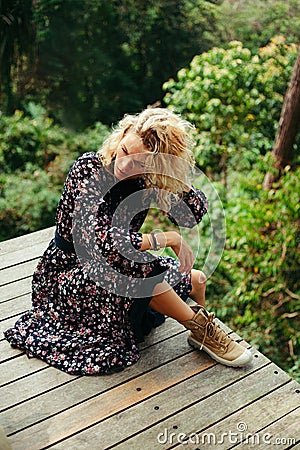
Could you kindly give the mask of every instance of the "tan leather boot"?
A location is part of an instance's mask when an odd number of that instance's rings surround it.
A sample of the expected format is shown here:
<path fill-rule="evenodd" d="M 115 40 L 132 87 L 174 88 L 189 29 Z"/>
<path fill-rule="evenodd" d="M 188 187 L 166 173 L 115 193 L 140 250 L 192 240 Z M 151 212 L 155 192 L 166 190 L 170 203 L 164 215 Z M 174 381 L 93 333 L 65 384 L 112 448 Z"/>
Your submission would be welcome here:
<path fill-rule="evenodd" d="M 191 309 L 197 311 L 192 320 L 180 322 L 186 328 L 191 331 L 188 340 L 189 344 L 195 348 L 206 351 L 212 358 L 221 363 L 228 366 L 239 367 L 247 365 L 252 360 L 252 355 L 250 351 L 229 337 L 225 331 L 214 321 L 214 313 L 208 313 L 203 307 L 199 306 Z"/>

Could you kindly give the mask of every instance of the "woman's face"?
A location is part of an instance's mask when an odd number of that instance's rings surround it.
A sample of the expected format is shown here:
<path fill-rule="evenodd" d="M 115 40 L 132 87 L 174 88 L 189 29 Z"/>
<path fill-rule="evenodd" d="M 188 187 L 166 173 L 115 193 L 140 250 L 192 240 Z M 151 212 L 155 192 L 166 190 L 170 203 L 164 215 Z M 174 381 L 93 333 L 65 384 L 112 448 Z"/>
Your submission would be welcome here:
<path fill-rule="evenodd" d="M 141 138 L 134 133 L 129 131 L 122 139 L 119 144 L 116 151 L 116 155 L 114 169 L 114 174 L 117 179 L 121 180 L 127 178 L 134 178 L 139 176 L 144 173 L 145 168 L 145 164 L 146 154 L 147 149 L 144 145 Z"/>

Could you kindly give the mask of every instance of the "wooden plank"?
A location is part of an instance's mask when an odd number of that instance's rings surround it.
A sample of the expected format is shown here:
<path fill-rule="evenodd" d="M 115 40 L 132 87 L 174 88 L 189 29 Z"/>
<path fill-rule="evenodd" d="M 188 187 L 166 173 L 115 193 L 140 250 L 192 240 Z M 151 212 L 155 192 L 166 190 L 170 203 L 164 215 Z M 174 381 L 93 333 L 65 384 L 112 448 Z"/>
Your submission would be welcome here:
<path fill-rule="evenodd" d="M 0 427 L 0 449 L 3 450 L 12 450 L 12 447 L 11 447 L 9 442 L 1 426 Z"/>
<path fill-rule="evenodd" d="M 152 450 L 154 445 L 160 444 L 159 448 L 166 449 L 170 447 L 170 440 L 172 440 L 174 445 L 179 433 L 184 433 L 187 437 L 196 431 L 202 430 L 223 419 L 237 410 L 253 402 L 264 395 L 286 383 L 290 378 L 287 374 L 282 371 L 274 377 L 275 364 L 271 364 L 237 381 L 237 382 L 206 397 L 199 393 L 199 386 L 195 386 L 195 403 L 169 418 L 149 428 L 135 436 L 116 446 L 113 448 L 120 449 L 137 449 L 142 441 L 144 449 Z M 164 441 L 163 435 L 167 436 L 166 442 L 158 442 L 161 435 L 161 441 Z M 180 411 L 180 404 L 178 408 Z"/>
<path fill-rule="evenodd" d="M 168 341 L 159 342 L 156 351 L 151 347 L 143 350 L 141 359 L 138 363 L 118 374 L 115 374 L 108 377 L 83 377 L 77 380 L 75 384 L 69 390 L 65 387 L 60 391 L 56 390 L 55 395 L 50 394 L 48 405 L 45 397 L 39 397 L 39 409 L 44 405 L 51 408 L 52 414 L 58 411 L 63 407 L 67 407 L 79 401 L 83 401 L 91 396 L 99 393 L 99 389 L 104 391 L 127 380 L 138 376 L 146 371 L 152 370 L 161 364 L 170 361 L 188 351 L 192 354 L 184 336 L 176 335 Z M 20 428 L 20 423 L 23 424 L 22 415 L 27 415 L 29 410 L 34 409 L 34 404 L 37 400 L 34 400 L 31 406 L 28 401 L 25 407 L 21 405 L 20 411 L 11 408 L 12 416 L 12 420 L 18 419 L 19 423 L 16 425 Z M 47 417 L 50 413 L 46 411 L 44 416 Z M 34 386 L 37 383 L 29 383 Z M 4 417 L 2 413 L 2 421 Z M 6 421 L 10 423 L 10 419 Z"/>
<path fill-rule="evenodd" d="M 13 282 L 8 286 L 9 285 L 0 286 L 0 303 L 17 297 L 26 294 L 30 293 L 31 291 L 32 276 L 30 276 L 26 278 L 15 282 Z"/>
<path fill-rule="evenodd" d="M 44 375 L 40 373 L 41 368 L 40 364 L 37 368 L 38 372 L 35 372 L 35 365 L 27 364 L 28 358 L 21 350 L 10 348 L 10 345 L 5 341 L 2 342 L 3 347 L 9 349 L 3 354 L 2 373 L 0 377 L 0 384 L 4 385 L 0 390 L 1 405 L 0 409 L 12 406 L 11 397 L 12 390 L 16 389 L 20 393 L 19 402 L 24 401 L 29 398 L 43 392 L 42 385 L 40 378 L 49 377 L 49 383 L 51 375 Z M 146 340 L 144 344 L 140 347 L 142 358 L 154 351 L 158 351 L 161 356 L 160 362 L 163 362 L 169 352 L 168 347 L 175 344 L 178 347 L 177 341 L 181 343 L 187 351 L 191 350 L 186 341 L 187 332 L 183 328 L 178 322 L 169 319 L 169 321 L 155 330 Z M 16 382 L 18 379 L 18 387 L 10 384 L 8 390 L 5 387 L 9 383 Z M 166 342 L 166 339 L 176 338 L 176 341 Z M 14 355 L 18 355 L 18 360 L 10 360 Z M 157 350 L 151 349 L 154 345 L 159 346 Z M 131 368 L 131 374 L 135 374 L 133 368 Z M 22 376 L 26 378 L 22 382 Z M 175 352 L 175 357 L 179 355 Z M 174 357 L 173 352 L 170 356 Z M 8 359 L 5 355 L 9 355 Z M 49 366 L 45 365 L 45 369 Z M 28 380 L 29 374 L 31 378 Z"/>
<path fill-rule="evenodd" d="M 298 436 L 299 407 L 299 394 L 294 395 L 299 386 L 265 357 L 252 348 L 255 357 L 253 364 L 242 369 L 229 368 L 217 364 L 205 353 L 192 350 L 186 342 L 187 332 L 175 321 L 168 319 L 166 323 L 153 332 L 140 347 L 143 356 L 138 363 L 120 373 L 105 377 L 74 377 L 51 367 L 37 359 L 28 359 L 20 350 L 14 349 L 3 339 L 0 343 L 0 402 L 1 420 L 13 449 L 32 450 L 44 448 L 81 450 L 94 448 L 147 449 L 160 448 L 195 448 L 194 443 L 179 444 L 158 442 L 158 433 L 166 432 L 168 437 L 175 432 L 174 439 L 182 432 L 188 436 L 196 432 L 220 433 L 225 428 L 235 431 L 238 423 L 245 423 L 251 432 L 268 432 L 281 438 Z M 53 228 L 0 244 L 0 332 L 13 325 L 18 316 L 31 307 L 30 295 L 32 275 L 39 257 L 53 236 Z M 222 327 L 236 340 L 241 340 L 240 336 L 221 323 Z M 291 448 L 292 444 L 282 441 L 276 448 Z M 249 448 L 249 443 L 243 442 L 236 448 Z M 256 448 L 271 448 L 268 444 Z"/>
<path fill-rule="evenodd" d="M 22 314 L 31 308 L 31 294 L 26 294 L 26 295 L 18 297 L 7 302 L 0 303 L 0 342 L 4 340 L 4 334 L 3 336 L 4 331 L 11 327 L 13 327 L 15 323 Z M 14 303 L 16 300 L 16 304 Z M 11 316 L 12 317 L 6 317 Z"/>
<path fill-rule="evenodd" d="M 158 343 L 171 337 L 184 332 L 187 339 L 187 334 L 185 329 L 180 323 L 175 320 L 167 317 L 165 323 L 158 327 L 152 330 L 149 335 L 145 337 L 145 341 L 138 345 L 140 351 Z"/>
<path fill-rule="evenodd" d="M 251 448 L 266 449 L 270 449 L 271 444 L 276 446 L 275 448 L 280 450 L 294 448 L 295 450 L 300 448 L 300 407 L 299 407 L 293 411 L 279 420 L 267 427 L 260 433 L 264 435 L 264 439 L 253 439 L 248 441 L 254 444 L 252 444 Z M 246 448 L 246 442 L 236 447 L 240 450 Z M 247 448 L 249 448 L 249 444 L 247 444 Z"/>
<path fill-rule="evenodd" d="M 10 442 L 14 449 L 30 450 L 39 449 L 52 444 L 62 439 L 71 434 L 75 433 L 104 419 L 110 415 L 115 414 L 167 388 L 184 380 L 214 364 L 209 357 L 200 358 L 198 353 L 195 352 L 181 357 L 176 361 L 176 366 L 172 361 L 129 381 L 125 384 L 117 386 L 86 402 L 80 404 L 31 427 L 11 436 Z M 68 425 L 66 430 L 66 422 Z"/>
<path fill-rule="evenodd" d="M 267 448 L 270 448 L 275 445 L 275 439 L 268 439 L 268 433 L 275 438 L 276 434 L 287 437 L 299 439 L 300 428 L 299 427 L 300 421 L 295 421 L 293 412 L 299 405 L 299 396 L 296 392 L 300 385 L 294 381 L 290 380 L 287 384 L 271 392 L 221 421 L 206 429 L 201 433 L 194 433 L 192 439 L 188 439 L 187 443 L 174 447 L 179 450 L 184 448 L 193 449 L 197 443 L 202 450 L 210 450 L 212 446 L 217 446 L 218 449 L 225 450 L 234 446 L 235 449 L 259 448 L 264 448 L 264 441 L 268 441 Z M 287 428 L 283 428 L 280 424 L 282 419 Z M 275 433 L 277 422 L 279 425 Z M 275 422 L 270 428 L 269 424 Z M 298 418 L 300 413 L 298 408 Z M 289 429 L 289 434 L 285 433 Z"/>
<path fill-rule="evenodd" d="M 25 278 L 32 275 L 37 265 L 38 261 L 38 259 L 33 259 L 35 260 L 28 261 L 16 266 L 11 267 L 4 269 L 1 270 L 0 275 L 0 283 L 2 286 Z"/>
<path fill-rule="evenodd" d="M 4 339 L 4 337 L 3 332 L 7 329 L 13 326 L 14 326 L 15 323 L 18 317 L 19 316 L 15 316 L 5 320 L 0 321 L 0 341 L 3 341 Z"/>
<path fill-rule="evenodd" d="M 25 353 L 21 351 L 21 350 L 13 348 L 10 345 L 6 340 L 2 340 L 1 342 L 0 340 L 0 364 L 8 360 L 19 356 Z"/>
<path fill-rule="evenodd" d="M 102 377 L 83 377 L 76 379 L 72 386 L 67 386 L 59 387 L 55 390 L 55 394 L 46 392 L 44 395 L 39 395 L 39 417 L 44 419 L 54 414 L 58 413 L 63 409 L 73 406 L 103 392 L 129 380 L 139 376 L 145 372 L 153 370 L 159 366 L 183 355 L 192 352 L 183 335 L 176 335 L 167 341 L 157 343 L 157 351 L 153 351 L 153 347 L 148 348 L 143 350 L 141 360 L 136 364 L 120 373 Z M 18 431 L 21 427 L 31 425 L 35 420 L 35 416 L 31 417 L 31 411 L 35 412 L 36 399 L 32 399 L 1 414 L 1 420 L 7 434 Z M 7 385 L 7 391 L 6 388 L 1 391 L 1 397 L 5 398 L 7 392 L 13 389 L 15 385 Z M 33 388 L 35 384 L 34 377 L 28 382 Z M 6 365 L 8 363 L 3 363 L 1 367 Z M 201 360 L 198 364 L 201 366 Z"/>
<path fill-rule="evenodd" d="M 21 296 L 5 302 L 0 303 L 0 320 L 4 320 L 10 317 L 16 316 L 23 313 L 25 311 L 31 308 L 31 294 L 26 294 Z"/>
<path fill-rule="evenodd" d="M 27 377 L 24 371 L 24 378 L 19 379 L 10 385 L 0 388 L 0 395 L 1 401 L 0 410 L 6 409 L 13 406 L 17 403 L 23 402 L 31 398 L 39 395 L 49 390 L 62 384 L 71 379 L 72 380 L 79 377 L 72 377 L 67 374 L 49 366 L 46 370 L 30 374 Z M 167 323 L 154 330 L 153 337 L 149 336 L 141 350 L 142 358 L 148 346 L 147 355 L 151 346 L 158 344 L 160 349 L 160 354 L 164 350 L 164 346 L 160 344 L 165 338 L 168 333 L 169 337 L 177 335 L 180 324 L 174 321 L 170 321 L 171 323 Z M 95 393 L 92 380 L 96 379 L 88 377 L 86 384 L 89 384 L 88 389 L 85 385 L 80 384 L 77 390 L 84 390 L 85 394 L 95 395 Z M 122 382 L 131 376 L 137 376 L 140 372 L 140 368 L 137 372 L 134 365 L 128 372 L 124 371 L 125 376 L 119 376 L 116 380 Z M 105 385 L 105 388 L 110 388 L 112 384 Z M 149 368 L 144 361 L 143 366 Z"/>
<path fill-rule="evenodd" d="M 79 377 L 72 376 L 53 367 L 48 366 L 44 368 L 46 369 L 35 372 L 17 380 L 12 384 L 0 387 L 0 396 L 1 400 L 0 407 L 0 413 L 16 405 L 22 404 L 28 400 L 46 392 L 48 392 L 56 388 L 74 380 Z M 37 404 L 40 400 L 34 400 L 31 405 Z"/>
<path fill-rule="evenodd" d="M 51 227 L 45 229 L 30 233 L 19 237 L 4 241 L 0 242 L 0 255 L 4 255 L 18 250 L 24 249 L 32 245 L 33 241 L 36 244 L 49 241 L 53 238 L 55 227 Z"/>
<path fill-rule="evenodd" d="M 268 359 L 261 354 L 259 358 L 255 358 L 254 364 L 249 366 L 242 370 L 237 370 L 217 364 L 174 386 L 146 400 L 102 421 L 94 426 L 83 431 L 62 442 L 51 447 L 57 450 L 98 448 L 100 441 L 103 448 L 109 448 L 119 442 L 127 439 L 153 425 L 164 420 L 172 415 L 177 413 L 179 409 L 183 409 L 194 403 L 199 397 L 202 398 L 208 397 L 218 390 L 223 389 L 228 386 L 264 366 L 269 363 Z M 142 441 L 140 445 L 145 445 Z M 152 448 L 157 448 L 154 444 Z"/>
<path fill-rule="evenodd" d="M 23 249 L 8 253 L 4 254 L 5 255 L 0 256 L 0 270 L 13 266 L 16 266 L 24 262 L 41 257 L 48 245 L 48 243 L 43 242 L 41 243 L 32 245 Z"/>
<path fill-rule="evenodd" d="M 36 358 L 28 358 L 25 354 L 16 359 L 6 361 L 1 364 L 0 382 L 0 386 L 10 383 L 22 377 L 35 372 L 35 368 L 39 370 L 44 367 L 47 367 L 48 365 L 42 361 Z M 174 338 L 180 352 L 184 347 L 185 351 L 191 351 L 191 347 L 187 343 L 185 337 L 180 334 L 172 337 Z M 176 349 L 173 351 L 166 348 L 170 345 L 174 345 L 172 341 L 170 344 L 160 343 L 160 350 L 165 350 L 165 354 L 171 354 L 173 358 L 180 355 Z M 144 352 L 145 353 L 150 351 L 147 347 Z M 163 361 L 162 359 L 158 357 L 158 361 Z M 183 330 L 183 335 L 185 332 Z"/>
<path fill-rule="evenodd" d="M 6 361 L 1 364 L 0 381 L 0 387 L 9 383 L 11 383 L 16 380 L 31 373 L 33 373 L 39 370 L 47 368 L 47 364 L 44 362 L 36 358 L 29 358 L 25 355 L 21 355 L 20 357 L 10 360 Z"/>

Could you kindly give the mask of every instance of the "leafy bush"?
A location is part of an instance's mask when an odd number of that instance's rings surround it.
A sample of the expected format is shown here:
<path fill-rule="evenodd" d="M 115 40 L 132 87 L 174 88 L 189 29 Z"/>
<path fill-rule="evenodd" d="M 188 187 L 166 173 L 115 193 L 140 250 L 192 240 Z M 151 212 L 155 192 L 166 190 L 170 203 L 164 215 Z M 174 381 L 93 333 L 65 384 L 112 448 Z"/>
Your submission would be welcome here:
<path fill-rule="evenodd" d="M 256 345 L 273 360 L 285 369 L 300 377 L 297 367 L 297 355 L 300 349 L 300 332 L 299 328 L 300 304 L 300 226 L 299 216 L 300 208 L 299 202 L 300 194 L 300 169 L 293 171 L 288 167 L 276 186 L 270 191 L 262 190 L 263 171 L 256 168 L 247 173 L 231 172 L 227 200 L 224 204 L 226 210 L 227 240 L 222 259 L 213 277 L 208 284 L 208 300 L 220 318 L 225 320 L 235 329 L 240 330 L 243 337 Z"/>
<path fill-rule="evenodd" d="M 284 35 L 289 42 L 299 42 L 300 34 L 300 5 L 298 0 L 257 0 L 253 1 L 245 0 L 237 2 L 236 0 L 223 0 L 220 5 L 216 17 L 216 22 L 217 32 L 212 36 L 214 42 L 219 39 L 220 46 L 232 40 L 239 40 L 247 43 L 248 48 L 254 51 L 269 41 L 275 35 Z"/>
<path fill-rule="evenodd" d="M 6 116 L 0 113 L 0 167 L 4 173 L 11 173 L 18 169 L 24 170 L 27 162 L 34 164 L 47 171 L 49 165 L 59 156 L 67 161 L 72 160 L 85 151 L 96 151 L 103 141 L 107 134 L 108 130 L 106 126 L 98 123 L 82 132 L 77 134 L 70 130 L 65 129 L 54 123 L 53 119 L 49 118 L 44 108 L 40 105 L 30 103 L 24 107 L 24 111 L 17 110 L 12 116 Z"/>
<path fill-rule="evenodd" d="M 18 169 L 24 170 L 27 162 L 30 162 L 42 168 L 46 168 L 47 164 L 54 159 L 59 147 L 68 139 L 68 135 L 66 131 L 53 123 L 53 120 L 47 116 L 45 111 L 41 106 L 30 103 L 24 111 L 16 110 L 13 116 L 6 116 L 1 113 L 0 138 L 0 166 L 3 171 L 7 173 L 12 173 Z"/>
<path fill-rule="evenodd" d="M 58 148 L 55 158 L 47 165 L 47 171 L 51 177 L 53 183 L 62 186 L 66 176 L 72 164 L 77 157 L 86 152 L 96 152 L 99 148 L 104 140 L 108 135 L 108 128 L 99 122 L 96 122 L 93 127 L 90 127 L 80 133 L 74 133 L 70 134 L 66 143 Z"/>
<path fill-rule="evenodd" d="M 283 37 L 275 37 L 269 45 L 260 49 L 258 55 L 252 55 L 249 49 L 243 47 L 241 42 L 231 42 L 228 49 L 214 48 L 208 52 L 194 57 L 189 67 L 180 70 L 177 75 L 177 80 L 170 80 L 164 84 L 166 95 L 163 101 L 177 112 L 182 114 L 197 126 L 197 138 L 196 159 L 201 168 L 213 174 L 218 173 L 225 177 L 228 168 L 233 167 L 248 170 L 260 154 L 264 154 L 272 148 L 273 143 L 282 105 L 284 95 L 297 54 L 297 48 L 296 44 L 286 45 Z"/>
<path fill-rule="evenodd" d="M 49 175 L 38 167 L 28 164 L 24 172 L 19 171 L 17 174 L 11 174 L 1 177 L 0 184 L 0 219 L 1 223 L 0 240 L 6 239 L 50 226 L 54 225 L 55 212 L 60 196 L 60 190 L 52 185 Z"/>
<path fill-rule="evenodd" d="M 177 80 L 169 80 L 164 86 L 166 91 L 165 102 L 171 108 L 196 124 L 196 161 L 218 184 L 226 214 L 227 238 L 223 256 L 213 276 L 208 281 L 208 303 L 218 316 L 240 332 L 242 336 L 257 346 L 273 360 L 296 377 L 300 377 L 299 364 L 296 357 L 300 344 L 299 322 L 300 278 L 300 224 L 299 220 L 300 172 L 295 154 L 294 171 L 289 166 L 276 186 L 268 192 L 261 189 L 265 172 L 274 164 L 270 157 L 285 92 L 297 54 L 297 45 L 287 45 L 283 37 L 276 37 L 267 46 L 260 49 L 257 55 L 253 54 L 239 42 L 231 42 L 227 49 L 215 48 L 206 53 L 194 57 L 189 67 L 178 71 Z M 203 248 L 209 248 L 211 231 L 204 221 L 203 234 Z M 197 260 L 198 268 L 204 267 L 201 255 Z"/>
<path fill-rule="evenodd" d="M 65 129 L 54 123 L 52 119 L 48 117 L 45 110 L 39 105 L 29 103 L 23 111 L 16 111 L 14 115 L 9 117 L 1 115 L 0 128 L 0 165 L 2 174 L 0 180 L 0 216 L 2 225 L 0 235 L 0 241 L 49 226 L 54 224 L 55 212 L 66 175 L 75 159 L 84 152 L 97 150 L 107 135 L 108 131 L 107 127 L 99 123 L 79 134 Z"/>

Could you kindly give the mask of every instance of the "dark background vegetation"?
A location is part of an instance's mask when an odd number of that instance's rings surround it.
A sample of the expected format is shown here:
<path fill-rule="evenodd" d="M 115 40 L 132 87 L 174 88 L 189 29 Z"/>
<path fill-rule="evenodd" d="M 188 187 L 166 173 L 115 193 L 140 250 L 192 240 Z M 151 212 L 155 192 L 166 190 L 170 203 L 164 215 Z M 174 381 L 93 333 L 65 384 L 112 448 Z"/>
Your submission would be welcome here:
<path fill-rule="evenodd" d="M 270 189 L 263 189 L 264 174 L 275 166 L 271 155 L 284 98 L 296 59 L 300 37 L 300 6 L 298 0 L 219 0 L 214 1 L 196 0 L 135 0 L 6 0 L 0 2 L 0 56 L 1 60 L 0 109 L 0 240 L 7 239 L 53 225 L 56 207 L 65 177 L 73 161 L 83 152 L 97 150 L 114 124 L 127 112 L 137 112 L 149 105 L 160 105 L 174 109 L 196 125 L 196 161 L 217 189 L 222 200 L 227 222 L 227 238 L 223 256 L 217 269 L 208 282 L 208 307 L 297 379 L 300 375 L 299 350 L 300 249 L 299 216 L 300 181 L 299 174 L 299 134 L 294 145 L 293 158 Z M 205 219 L 202 225 L 203 247 L 195 263 L 201 268 L 203 264 L 202 256 L 209 245 L 209 223 Z M 211 214 L 215 211 L 212 201 Z"/>

